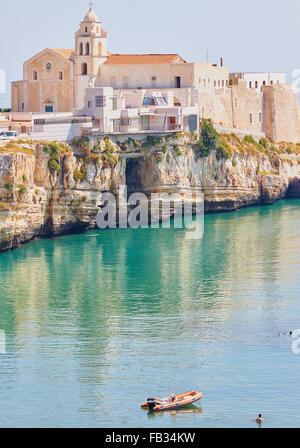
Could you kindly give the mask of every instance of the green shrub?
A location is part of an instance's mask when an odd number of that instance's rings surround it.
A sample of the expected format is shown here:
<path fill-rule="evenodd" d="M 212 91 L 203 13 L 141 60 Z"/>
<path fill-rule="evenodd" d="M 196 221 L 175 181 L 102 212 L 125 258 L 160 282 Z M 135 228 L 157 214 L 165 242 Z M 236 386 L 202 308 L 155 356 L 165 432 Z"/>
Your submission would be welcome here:
<path fill-rule="evenodd" d="M 50 157 L 50 159 L 53 159 L 59 161 L 60 158 L 61 146 L 59 143 L 55 142 L 50 142 L 46 144 L 43 147 L 44 152 L 48 154 Z"/>
<path fill-rule="evenodd" d="M 159 164 L 163 162 L 164 158 L 162 155 L 160 155 L 156 158 L 155 163 L 158 164 Z"/>
<path fill-rule="evenodd" d="M 162 137 L 150 136 L 148 135 L 146 138 L 146 139 L 142 144 L 141 146 L 144 148 L 149 147 L 157 146 L 162 144 L 164 140 Z"/>
<path fill-rule="evenodd" d="M 13 191 L 13 185 L 11 184 L 6 184 L 5 187 L 8 191 Z"/>
<path fill-rule="evenodd" d="M 163 145 L 161 149 L 164 154 L 168 151 L 168 147 L 169 146 L 165 145 L 164 146 Z"/>
<path fill-rule="evenodd" d="M 252 136 L 245 136 L 244 139 L 245 142 L 249 144 L 255 144 L 256 142 Z"/>
<path fill-rule="evenodd" d="M 232 162 L 232 166 L 235 167 L 237 166 L 237 163 L 234 159 Z"/>
<path fill-rule="evenodd" d="M 182 152 L 181 148 L 178 146 L 173 146 L 173 150 L 177 156 L 182 156 L 183 153 Z"/>
<path fill-rule="evenodd" d="M 269 145 L 268 142 L 269 141 L 265 138 L 261 138 L 259 141 L 259 143 L 263 148 L 267 149 Z"/>
<path fill-rule="evenodd" d="M 198 141 L 193 147 L 196 154 L 197 158 L 203 157 L 207 157 L 212 151 L 217 149 L 219 144 L 219 136 L 217 132 L 212 125 L 208 120 L 203 120 L 202 124 L 201 133 Z"/>
<path fill-rule="evenodd" d="M 115 152 L 115 148 L 113 144 L 112 144 L 108 138 L 106 138 L 105 141 L 105 153 L 110 154 L 114 153 Z"/>
<path fill-rule="evenodd" d="M 277 158 L 274 162 L 275 167 L 278 168 L 280 167 L 280 160 L 278 159 Z"/>
<path fill-rule="evenodd" d="M 182 132 L 177 132 L 174 136 L 174 138 L 179 139 L 179 138 L 183 138 L 184 137 L 184 133 Z"/>
<path fill-rule="evenodd" d="M 217 149 L 217 153 L 216 154 L 217 160 L 224 159 L 226 160 L 232 157 L 232 153 L 230 148 L 225 142 L 221 142 L 218 147 Z"/>
<path fill-rule="evenodd" d="M 77 168 L 74 169 L 73 178 L 76 183 L 80 181 L 81 183 L 86 177 L 87 169 L 83 166 L 81 166 L 80 170 Z"/>
<path fill-rule="evenodd" d="M 17 187 L 20 194 L 25 194 L 27 190 L 26 186 L 22 184 L 18 185 Z"/>
<path fill-rule="evenodd" d="M 54 159 L 52 159 L 48 161 L 48 165 L 49 169 L 51 172 L 52 173 L 56 172 L 59 173 L 61 169 L 60 165 L 58 161 Z"/>
<path fill-rule="evenodd" d="M 22 178 L 24 182 L 27 182 L 27 176 L 25 175 L 23 175 Z"/>

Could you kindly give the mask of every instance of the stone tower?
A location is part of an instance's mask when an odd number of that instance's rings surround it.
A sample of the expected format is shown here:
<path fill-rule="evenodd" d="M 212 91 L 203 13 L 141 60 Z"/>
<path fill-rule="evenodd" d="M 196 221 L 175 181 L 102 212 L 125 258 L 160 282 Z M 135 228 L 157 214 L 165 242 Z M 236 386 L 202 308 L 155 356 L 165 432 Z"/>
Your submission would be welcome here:
<path fill-rule="evenodd" d="M 75 35 L 75 47 L 74 66 L 75 108 L 82 108 L 84 105 L 86 88 L 94 85 L 94 81 L 98 73 L 100 65 L 104 63 L 107 59 L 107 33 L 102 29 L 102 25 L 91 6 Z"/>

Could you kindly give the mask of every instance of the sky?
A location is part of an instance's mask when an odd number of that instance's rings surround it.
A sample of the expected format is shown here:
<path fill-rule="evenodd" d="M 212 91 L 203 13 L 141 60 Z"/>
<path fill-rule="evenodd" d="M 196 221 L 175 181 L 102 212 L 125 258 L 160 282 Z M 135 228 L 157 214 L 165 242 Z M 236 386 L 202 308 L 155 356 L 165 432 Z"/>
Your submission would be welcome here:
<path fill-rule="evenodd" d="M 108 33 L 108 50 L 113 53 L 178 53 L 189 62 L 197 62 L 206 61 L 209 53 L 209 61 L 217 63 L 222 56 L 225 65 L 229 66 L 230 71 L 285 71 L 290 79 L 294 70 L 300 69 L 300 0 L 286 0 L 282 2 L 271 0 L 252 0 L 247 2 L 242 0 L 152 0 L 148 3 L 144 0 L 116 0 L 112 1 L 94 0 L 94 10 L 102 22 L 103 27 Z M 22 63 L 45 48 L 74 48 L 75 33 L 89 8 L 89 0 L 20 0 L 8 1 L 0 0 L 0 107 L 10 107 L 10 82 L 22 79 Z M 6 79 L 6 90 L 3 85 L 4 74 Z"/>

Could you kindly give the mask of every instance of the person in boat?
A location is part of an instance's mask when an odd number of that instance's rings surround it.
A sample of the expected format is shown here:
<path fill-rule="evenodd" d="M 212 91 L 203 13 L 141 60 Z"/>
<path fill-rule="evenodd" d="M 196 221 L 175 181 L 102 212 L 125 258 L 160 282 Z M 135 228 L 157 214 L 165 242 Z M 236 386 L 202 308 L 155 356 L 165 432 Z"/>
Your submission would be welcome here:
<path fill-rule="evenodd" d="M 265 421 L 264 420 L 262 417 L 262 414 L 259 414 L 258 418 L 256 420 L 257 423 L 261 423 Z"/>
<path fill-rule="evenodd" d="M 176 394 L 175 393 L 171 393 L 169 398 L 169 402 L 173 402 L 176 401 Z"/>

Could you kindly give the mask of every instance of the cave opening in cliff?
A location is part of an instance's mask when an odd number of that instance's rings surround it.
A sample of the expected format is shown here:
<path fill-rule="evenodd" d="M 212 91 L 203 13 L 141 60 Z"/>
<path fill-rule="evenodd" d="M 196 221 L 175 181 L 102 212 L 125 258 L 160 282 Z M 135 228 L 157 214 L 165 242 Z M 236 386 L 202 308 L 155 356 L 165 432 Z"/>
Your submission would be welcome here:
<path fill-rule="evenodd" d="M 143 191 L 142 188 L 141 175 L 140 177 L 141 164 L 142 162 L 140 158 L 129 158 L 126 162 L 126 179 L 127 191 L 129 196 L 134 193 Z"/>

